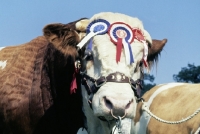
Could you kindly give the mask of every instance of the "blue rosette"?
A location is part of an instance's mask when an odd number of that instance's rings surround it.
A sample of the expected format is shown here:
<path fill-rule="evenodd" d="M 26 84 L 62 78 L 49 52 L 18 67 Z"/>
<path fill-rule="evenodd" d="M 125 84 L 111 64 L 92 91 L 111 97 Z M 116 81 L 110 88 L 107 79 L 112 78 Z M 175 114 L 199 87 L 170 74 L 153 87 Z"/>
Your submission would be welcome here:
<path fill-rule="evenodd" d="M 111 24 L 107 21 L 103 19 L 99 19 L 97 20 L 92 21 L 87 27 L 86 30 L 87 35 L 83 38 L 83 39 L 77 46 L 80 48 L 82 48 L 90 39 L 96 35 L 99 35 L 107 33 L 108 29 L 110 25 Z M 91 40 L 88 46 L 90 49 L 92 46 L 91 47 L 92 43 L 92 42 Z"/>

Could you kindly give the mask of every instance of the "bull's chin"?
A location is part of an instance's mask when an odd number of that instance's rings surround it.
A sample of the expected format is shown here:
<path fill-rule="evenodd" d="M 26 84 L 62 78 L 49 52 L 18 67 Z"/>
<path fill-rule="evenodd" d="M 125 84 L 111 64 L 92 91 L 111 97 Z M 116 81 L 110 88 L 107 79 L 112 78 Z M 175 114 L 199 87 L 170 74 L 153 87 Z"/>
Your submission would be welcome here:
<path fill-rule="evenodd" d="M 98 118 L 102 121 L 110 121 L 108 122 L 112 121 L 114 121 L 117 120 L 113 117 L 111 116 L 98 116 Z"/>
<path fill-rule="evenodd" d="M 113 117 L 110 113 L 110 115 L 102 115 L 96 116 L 102 121 L 109 121 L 110 122 L 115 121 L 116 123 L 116 119 L 117 121 L 119 117 L 120 118 L 123 120 L 124 118 L 129 119 L 133 119 L 133 116 L 128 115 L 121 117 L 122 116 L 117 116 Z"/>
<path fill-rule="evenodd" d="M 131 128 L 132 118 L 127 118 L 127 117 L 122 119 L 120 123 L 121 125 L 121 127 L 119 128 L 120 127 L 116 126 L 116 123 L 120 120 L 118 120 L 115 118 L 111 116 L 99 116 L 98 118 L 103 122 L 108 123 L 108 127 L 111 129 L 111 133 L 114 134 L 116 134 L 119 129 L 120 129 L 120 131 L 124 134 L 130 134 L 131 132 Z"/>

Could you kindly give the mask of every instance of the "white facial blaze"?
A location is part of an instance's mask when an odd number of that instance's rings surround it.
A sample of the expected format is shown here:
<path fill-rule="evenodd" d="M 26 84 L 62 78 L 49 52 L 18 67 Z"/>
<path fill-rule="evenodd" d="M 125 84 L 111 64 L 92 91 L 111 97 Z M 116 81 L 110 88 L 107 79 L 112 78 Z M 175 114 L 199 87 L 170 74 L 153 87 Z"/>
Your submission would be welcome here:
<path fill-rule="evenodd" d="M 4 61 L 0 61 L 0 67 L 2 70 L 6 67 L 7 61 L 8 60 Z"/>

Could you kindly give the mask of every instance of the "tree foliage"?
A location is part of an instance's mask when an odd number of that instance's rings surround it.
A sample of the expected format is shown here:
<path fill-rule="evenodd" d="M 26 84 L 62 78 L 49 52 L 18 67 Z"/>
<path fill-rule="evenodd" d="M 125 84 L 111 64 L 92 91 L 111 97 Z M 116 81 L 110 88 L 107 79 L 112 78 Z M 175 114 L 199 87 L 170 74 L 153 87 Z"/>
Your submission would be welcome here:
<path fill-rule="evenodd" d="M 143 89 L 141 94 L 143 95 L 145 92 L 149 90 L 157 84 L 153 83 L 155 78 L 153 75 L 147 74 L 145 72 L 144 76 L 143 85 Z"/>
<path fill-rule="evenodd" d="M 181 70 L 178 74 L 174 74 L 173 77 L 174 80 L 178 82 L 182 82 L 193 83 L 200 83 L 200 66 L 196 66 L 193 64 L 188 64 L 188 66 L 186 67 L 181 68 Z"/>

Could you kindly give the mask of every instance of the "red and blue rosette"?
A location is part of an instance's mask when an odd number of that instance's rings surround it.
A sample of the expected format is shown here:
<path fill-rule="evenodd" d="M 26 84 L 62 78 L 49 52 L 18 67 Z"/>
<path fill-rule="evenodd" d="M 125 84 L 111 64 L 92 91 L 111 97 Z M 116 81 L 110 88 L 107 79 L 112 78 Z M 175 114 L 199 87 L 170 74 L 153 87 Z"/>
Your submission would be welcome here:
<path fill-rule="evenodd" d="M 107 21 L 103 19 L 97 19 L 99 20 L 95 20 L 90 23 L 87 27 L 86 32 L 87 34 L 83 39 L 77 46 L 80 48 L 82 48 L 92 37 L 96 35 L 105 34 L 107 32 L 110 25 L 111 24 Z M 88 46 L 91 46 L 91 42 L 90 40 L 90 45 Z"/>
<path fill-rule="evenodd" d="M 108 31 L 110 37 L 112 42 L 117 46 L 116 60 L 117 64 L 120 60 L 122 48 L 122 45 L 125 51 L 125 55 L 127 64 L 130 64 L 134 62 L 134 60 L 132 50 L 130 45 L 133 41 L 134 39 L 132 30 L 130 26 L 129 25 L 122 22 L 115 22 L 117 23 L 113 23 L 110 27 Z"/>
<path fill-rule="evenodd" d="M 145 67 L 148 67 L 147 59 L 148 53 L 148 46 L 145 39 L 143 34 L 141 30 L 137 28 L 133 28 L 132 31 L 133 31 L 134 39 L 136 39 L 141 42 L 143 43 L 144 47 L 144 51 L 143 60 Z"/>

